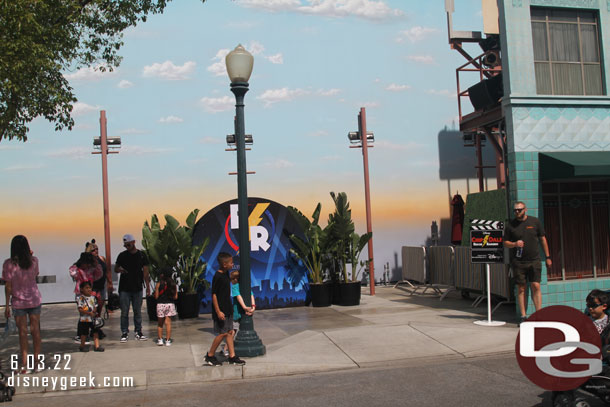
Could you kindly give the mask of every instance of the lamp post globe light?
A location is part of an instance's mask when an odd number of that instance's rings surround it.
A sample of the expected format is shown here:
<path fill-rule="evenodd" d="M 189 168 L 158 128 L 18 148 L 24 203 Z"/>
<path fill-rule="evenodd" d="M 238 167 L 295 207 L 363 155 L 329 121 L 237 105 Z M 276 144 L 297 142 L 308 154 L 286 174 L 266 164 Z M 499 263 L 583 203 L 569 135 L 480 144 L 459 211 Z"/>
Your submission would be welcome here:
<path fill-rule="evenodd" d="M 231 81 L 231 90 L 234 94 L 236 99 L 235 134 L 237 157 L 238 211 L 239 227 L 240 293 L 247 307 L 251 307 L 251 276 L 248 213 L 247 178 L 245 148 L 244 98 L 249 88 L 248 82 L 253 68 L 253 56 L 240 44 L 226 56 L 225 61 L 228 74 Z M 266 350 L 262 342 L 255 331 L 252 316 L 242 315 L 240 323 L 240 328 L 235 339 L 235 351 L 237 356 L 250 357 L 264 355 Z"/>

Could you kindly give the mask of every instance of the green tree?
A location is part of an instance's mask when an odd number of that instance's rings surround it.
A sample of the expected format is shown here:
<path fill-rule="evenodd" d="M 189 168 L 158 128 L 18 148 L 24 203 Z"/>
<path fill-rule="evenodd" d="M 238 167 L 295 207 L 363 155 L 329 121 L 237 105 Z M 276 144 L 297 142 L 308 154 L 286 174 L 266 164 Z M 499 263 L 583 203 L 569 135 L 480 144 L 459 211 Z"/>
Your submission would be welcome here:
<path fill-rule="evenodd" d="M 123 44 L 123 34 L 124 30 L 146 20 L 148 15 L 162 13 L 170 0 L 0 0 L 0 140 L 7 139 L 27 140 L 28 123 L 40 115 L 55 125 L 55 130 L 70 129 L 75 125 L 71 114 L 73 103 L 77 101 L 72 88 L 61 72 L 95 66 L 102 71 L 111 71 L 120 64 L 121 58 L 118 52 Z"/>

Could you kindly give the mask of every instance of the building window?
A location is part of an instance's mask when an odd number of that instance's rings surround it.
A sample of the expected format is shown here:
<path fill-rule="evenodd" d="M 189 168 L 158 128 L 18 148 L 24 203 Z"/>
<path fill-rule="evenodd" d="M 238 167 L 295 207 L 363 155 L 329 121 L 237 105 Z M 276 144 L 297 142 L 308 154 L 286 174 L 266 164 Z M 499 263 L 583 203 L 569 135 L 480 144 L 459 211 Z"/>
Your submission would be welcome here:
<path fill-rule="evenodd" d="M 567 280 L 600 277 L 610 277 L 610 209 L 609 202 L 610 184 L 608 180 L 597 179 L 588 181 L 542 182 L 542 189 L 544 226 L 553 264 L 547 275 L 548 281 Z"/>
<path fill-rule="evenodd" d="M 599 33 L 597 12 L 588 10 L 558 9 L 531 7 L 532 32 L 537 94 L 562 95 L 603 95 L 603 91 Z"/>

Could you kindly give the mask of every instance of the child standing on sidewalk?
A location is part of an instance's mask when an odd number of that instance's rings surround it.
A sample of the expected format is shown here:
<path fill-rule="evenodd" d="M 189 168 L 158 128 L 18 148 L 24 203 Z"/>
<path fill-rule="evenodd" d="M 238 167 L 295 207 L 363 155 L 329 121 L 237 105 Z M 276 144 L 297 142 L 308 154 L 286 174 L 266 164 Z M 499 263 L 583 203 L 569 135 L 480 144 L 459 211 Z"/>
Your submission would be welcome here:
<path fill-rule="evenodd" d="M 222 362 L 218 361 L 215 355 L 216 350 L 222 341 L 226 340 L 229 350 L 229 364 L 245 365 L 245 362 L 235 355 L 231 332 L 233 329 L 233 309 L 231 299 L 231 290 L 228 272 L 234 267 L 232 255 L 222 252 L 216 257 L 220 268 L 214 275 L 212 283 L 212 300 L 213 304 L 212 315 L 214 323 L 214 329 L 217 336 L 214 339 L 210 349 L 205 356 L 204 365 L 215 366 L 222 365 Z"/>
<path fill-rule="evenodd" d="M 78 334 L 81 340 L 79 350 L 82 352 L 88 352 L 89 348 L 85 346 L 86 338 L 90 335 L 92 335 L 94 339 L 94 352 L 104 352 L 104 348 L 99 345 L 99 329 L 94 326 L 93 320 L 97 315 L 97 298 L 92 295 L 92 286 L 90 281 L 84 281 L 80 283 L 80 294 L 77 299 L 77 303 L 80 316 L 78 326 Z"/>
<path fill-rule="evenodd" d="M 157 306 L 158 328 L 157 326 L 158 337 L 156 342 L 158 346 L 170 346 L 174 342 L 171 338 L 171 317 L 176 315 L 176 310 L 174 302 L 178 296 L 176 286 L 170 274 L 170 270 L 165 269 L 160 272 L 159 279 L 161 280 L 156 284 L 154 297 L 157 299 Z M 163 337 L 163 328 L 164 324 L 166 328 L 166 337 L 164 341 Z"/>
<path fill-rule="evenodd" d="M 230 272 L 231 291 L 231 295 L 233 302 L 233 330 L 231 331 L 231 335 L 234 341 L 239 329 L 239 325 L 241 318 L 244 313 L 251 316 L 253 314 L 255 307 L 255 300 L 251 291 L 251 307 L 246 307 L 245 303 L 240 293 L 239 278 L 239 270 L 234 270 Z M 228 347 L 223 349 L 223 345 L 221 343 L 221 351 L 227 358 L 229 355 Z"/>

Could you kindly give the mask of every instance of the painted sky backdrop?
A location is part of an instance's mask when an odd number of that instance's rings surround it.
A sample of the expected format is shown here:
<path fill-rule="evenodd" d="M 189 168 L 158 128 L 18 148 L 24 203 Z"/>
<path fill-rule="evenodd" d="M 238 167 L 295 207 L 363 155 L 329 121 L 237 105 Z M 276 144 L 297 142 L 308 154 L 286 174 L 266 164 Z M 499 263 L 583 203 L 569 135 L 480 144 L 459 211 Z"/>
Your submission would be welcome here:
<path fill-rule="evenodd" d="M 322 203 L 324 220 L 332 206 L 329 191 L 347 191 L 359 233 L 365 232 L 363 169 L 361 150 L 348 148 L 347 132 L 357 130 L 358 109 L 366 106 L 368 130 L 375 132 L 375 146 L 369 152 L 376 267 L 379 274 L 403 244 L 422 245 L 430 232 L 430 222 L 449 217 L 448 195 L 459 190 L 464 196 L 467 188 L 465 181 L 446 182 L 439 179 L 438 132 L 457 126 L 455 69 L 466 61 L 448 46 L 444 1 L 384 0 L 223 0 L 177 0 L 169 4 L 164 14 L 150 17 L 147 22 L 125 32 L 122 65 L 111 74 L 88 68 L 65 73 L 80 100 L 74 107 L 76 126 L 72 131 L 57 132 L 43 118 L 32 122 L 27 143 L 0 141 L 0 182 L 4 191 L 0 206 L 0 255 L 8 258 L 10 239 L 14 234 L 26 234 L 40 259 L 42 274 L 55 274 L 62 278 L 92 236 L 103 243 L 103 221 L 100 155 L 91 155 L 93 138 L 99 136 L 99 116 L 102 109 L 107 112 L 109 136 L 122 137 L 121 153 L 109 156 L 110 202 L 113 259 L 122 249 L 121 235 L 132 232 L 140 240 L 142 223 L 152 215 L 170 213 L 182 221 L 194 207 L 205 213 L 221 202 L 237 197 L 236 178 L 227 174 L 236 169 L 236 153 L 226 151 L 225 136 L 233 132 L 234 100 L 224 66 L 224 56 L 240 42 L 254 55 L 254 68 L 245 102 L 246 133 L 254 135 L 254 146 L 247 156 L 248 170 L 257 172 L 248 178 L 248 195 L 267 198 L 310 214 L 318 201 Z M 456 0 L 455 29 L 482 30 L 481 0 Z"/>

